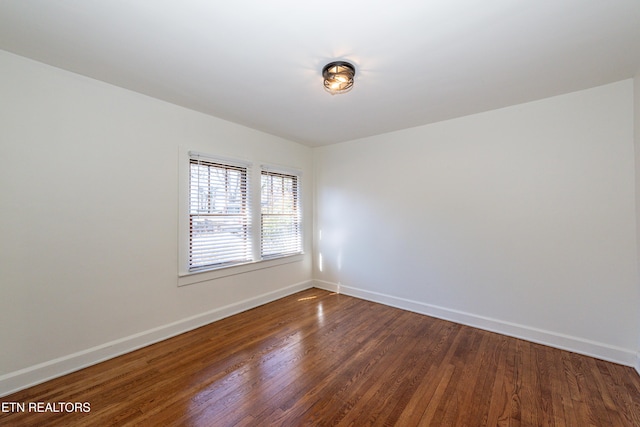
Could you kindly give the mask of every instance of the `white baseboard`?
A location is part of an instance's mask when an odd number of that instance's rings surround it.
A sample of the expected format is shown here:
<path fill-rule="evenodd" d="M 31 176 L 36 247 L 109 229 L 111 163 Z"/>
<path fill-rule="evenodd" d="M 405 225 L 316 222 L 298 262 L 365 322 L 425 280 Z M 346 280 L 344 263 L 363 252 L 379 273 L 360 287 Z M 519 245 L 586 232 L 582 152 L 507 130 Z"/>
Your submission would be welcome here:
<path fill-rule="evenodd" d="M 172 337 L 230 316 L 312 287 L 313 281 L 306 281 L 203 313 L 146 331 L 116 340 L 78 352 L 0 376 L 0 398 L 26 388 L 98 363 Z"/>
<path fill-rule="evenodd" d="M 640 354 L 630 350 L 563 334 L 477 315 L 402 298 L 319 280 L 314 280 L 315 287 L 356 297 L 370 301 L 430 316 L 521 339 L 601 359 L 628 366 L 633 367 L 640 373 Z"/>

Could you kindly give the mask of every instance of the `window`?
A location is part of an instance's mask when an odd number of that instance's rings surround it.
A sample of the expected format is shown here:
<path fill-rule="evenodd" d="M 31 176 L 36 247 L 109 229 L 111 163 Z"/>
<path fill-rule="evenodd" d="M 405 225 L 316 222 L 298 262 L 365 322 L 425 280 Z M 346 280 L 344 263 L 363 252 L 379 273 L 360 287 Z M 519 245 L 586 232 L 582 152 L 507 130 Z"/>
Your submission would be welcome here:
<path fill-rule="evenodd" d="M 190 272 L 249 262 L 252 258 L 252 251 L 250 226 L 251 222 L 248 183 L 248 167 L 203 160 L 199 158 L 190 158 L 189 213 L 189 257 L 188 268 Z"/>
<path fill-rule="evenodd" d="M 261 258 L 265 259 L 302 253 L 301 239 L 301 219 L 299 201 L 299 176 L 263 170 L 261 174 Z"/>
<path fill-rule="evenodd" d="M 233 275 L 303 260 L 303 228 L 301 214 L 301 183 L 302 171 L 279 166 L 256 165 L 246 160 L 218 156 L 180 148 L 179 178 L 180 182 L 178 227 L 179 235 L 178 286 L 190 285 Z"/>

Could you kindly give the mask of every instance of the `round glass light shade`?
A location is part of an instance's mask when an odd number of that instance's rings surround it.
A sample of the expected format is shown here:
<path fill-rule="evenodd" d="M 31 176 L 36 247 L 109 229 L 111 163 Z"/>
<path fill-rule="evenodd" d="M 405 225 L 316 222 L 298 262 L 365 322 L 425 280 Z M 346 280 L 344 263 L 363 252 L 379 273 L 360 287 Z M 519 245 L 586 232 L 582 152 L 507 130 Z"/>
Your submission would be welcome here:
<path fill-rule="evenodd" d="M 351 90 L 353 86 L 355 73 L 355 69 L 353 65 L 344 61 L 336 61 L 328 64 L 323 68 L 322 73 L 324 80 L 324 87 L 331 95 L 345 93 Z"/>

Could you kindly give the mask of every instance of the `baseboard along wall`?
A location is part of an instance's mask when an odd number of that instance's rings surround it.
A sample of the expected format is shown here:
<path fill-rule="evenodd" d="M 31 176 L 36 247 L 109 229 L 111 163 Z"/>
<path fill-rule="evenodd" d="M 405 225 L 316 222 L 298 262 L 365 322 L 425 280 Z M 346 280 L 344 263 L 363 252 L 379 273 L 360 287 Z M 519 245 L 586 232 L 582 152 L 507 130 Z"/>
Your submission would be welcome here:
<path fill-rule="evenodd" d="M 47 381 L 138 349 L 189 331 L 233 315 L 312 287 L 313 281 L 305 281 L 248 299 L 149 330 L 132 335 L 62 357 L 45 362 L 0 376 L 0 398 L 18 391 Z"/>
<path fill-rule="evenodd" d="M 453 322 L 553 347 L 616 363 L 633 367 L 640 373 L 640 353 L 626 349 L 563 334 L 522 325 L 428 304 L 421 302 L 347 286 L 320 280 L 314 280 L 315 287 L 367 300 Z"/>
<path fill-rule="evenodd" d="M 389 295 L 319 280 L 302 282 L 194 316 L 166 325 L 126 337 L 62 357 L 0 376 L 0 397 L 7 395 L 121 355 L 169 338 L 306 289 L 313 287 L 343 294 L 394 307 L 526 340 L 633 367 L 640 374 L 640 352 L 634 352 L 629 350 L 579 338 L 485 317 Z"/>

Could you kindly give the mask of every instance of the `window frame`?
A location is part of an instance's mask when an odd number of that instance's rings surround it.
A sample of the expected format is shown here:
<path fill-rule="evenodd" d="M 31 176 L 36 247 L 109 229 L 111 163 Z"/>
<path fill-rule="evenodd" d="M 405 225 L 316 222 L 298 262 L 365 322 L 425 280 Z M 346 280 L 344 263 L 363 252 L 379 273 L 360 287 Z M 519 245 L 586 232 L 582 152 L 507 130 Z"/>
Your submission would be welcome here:
<path fill-rule="evenodd" d="M 250 166 L 230 164 L 226 162 L 202 158 L 202 156 L 190 156 L 189 165 L 189 255 L 188 266 L 190 272 L 209 270 L 247 263 L 253 260 L 253 239 L 251 235 L 251 207 L 249 179 L 251 171 Z M 199 240 L 195 231 L 199 222 L 201 230 Z M 216 252 L 221 253 L 216 260 Z M 196 179 L 195 186 L 193 183 L 194 175 Z M 202 177 L 202 172 L 207 175 Z"/>
<path fill-rule="evenodd" d="M 214 280 L 221 278 L 300 261 L 304 260 L 305 254 L 304 219 L 301 220 L 301 239 L 302 253 L 267 259 L 262 259 L 260 252 L 260 209 L 261 197 L 260 186 L 262 169 L 276 169 L 286 173 L 293 173 L 298 175 L 300 183 L 302 172 L 298 169 L 284 167 L 264 166 L 254 167 L 255 162 L 235 157 L 213 155 L 180 147 L 179 151 L 178 178 L 178 196 L 179 200 L 178 217 L 178 274 L 177 283 L 179 287 Z M 190 160 L 195 156 L 199 156 L 210 161 L 238 166 L 246 166 L 250 171 L 247 178 L 251 216 L 251 234 L 253 253 L 252 260 L 248 262 L 208 269 L 189 271 L 189 200 Z M 303 195 L 299 193 L 299 204 L 301 212 L 303 211 Z"/>
<path fill-rule="evenodd" d="M 261 191 L 260 218 L 260 257 L 264 260 L 280 258 L 300 254 L 303 252 L 303 225 L 301 209 L 301 173 L 297 171 L 277 169 L 263 165 L 260 172 Z M 265 254 L 265 222 L 266 218 L 274 218 L 276 217 L 284 218 L 286 223 L 290 221 L 292 226 L 295 230 L 294 234 L 284 235 L 277 231 L 280 239 L 285 238 L 284 244 L 279 245 L 284 250 L 281 252 L 270 252 Z M 282 194 L 280 201 L 279 212 L 265 212 L 265 206 L 269 203 L 265 199 L 264 177 L 271 177 L 271 194 L 267 194 L 267 198 L 273 200 L 275 197 L 273 193 L 273 178 L 282 178 L 282 184 L 279 189 Z M 287 201 L 288 195 L 285 194 L 285 180 L 291 179 L 291 196 L 292 200 Z M 286 209 L 284 205 L 290 205 L 290 209 Z M 274 209 L 273 203 L 270 209 Z M 291 248 L 291 244 L 296 246 Z"/>

